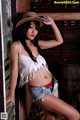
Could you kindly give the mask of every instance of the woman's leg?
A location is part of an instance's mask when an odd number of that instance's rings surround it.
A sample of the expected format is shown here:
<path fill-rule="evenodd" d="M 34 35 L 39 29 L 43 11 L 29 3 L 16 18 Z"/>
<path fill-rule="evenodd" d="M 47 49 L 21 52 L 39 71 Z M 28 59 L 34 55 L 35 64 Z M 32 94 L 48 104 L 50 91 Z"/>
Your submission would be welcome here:
<path fill-rule="evenodd" d="M 20 103 L 20 120 L 26 120 L 26 116 L 24 115 L 26 115 L 26 111 L 24 107 L 23 103 Z"/>
<path fill-rule="evenodd" d="M 38 103 L 44 108 L 48 111 L 51 112 L 60 114 L 67 118 L 69 120 L 80 120 L 80 115 L 76 109 L 66 103 L 55 96 L 53 95 L 49 95 L 45 97 L 44 96 L 44 101 L 39 101 Z"/>
<path fill-rule="evenodd" d="M 32 102 L 30 94 L 28 90 L 28 85 L 26 83 L 25 88 L 25 95 L 26 101 L 26 105 L 27 117 L 29 116 L 31 106 Z"/>
<path fill-rule="evenodd" d="M 56 116 L 55 118 L 56 115 L 54 113 L 50 112 L 47 111 L 47 116 L 46 120 L 56 120 Z M 57 89 L 54 95 L 54 96 L 58 97 L 59 96 L 58 93 L 58 89 Z"/>
<path fill-rule="evenodd" d="M 25 87 L 24 86 L 20 88 L 19 93 L 20 91 L 19 96 L 19 106 L 20 110 L 19 108 L 20 115 L 19 113 L 20 117 L 20 120 L 26 120 L 26 116 L 27 118 L 26 113 L 25 98 L 25 94 L 22 93 L 25 93 Z"/>

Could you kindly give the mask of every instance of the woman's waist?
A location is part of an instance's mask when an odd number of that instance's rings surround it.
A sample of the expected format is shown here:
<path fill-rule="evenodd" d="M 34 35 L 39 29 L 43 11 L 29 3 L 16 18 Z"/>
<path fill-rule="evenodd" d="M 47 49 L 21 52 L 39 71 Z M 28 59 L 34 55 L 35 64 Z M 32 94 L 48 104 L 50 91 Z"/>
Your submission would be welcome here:
<path fill-rule="evenodd" d="M 51 75 L 47 77 L 45 76 L 46 77 L 41 77 L 41 78 L 29 81 L 29 84 L 28 82 L 29 86 L 33 86 L 31 87 L 37 86 L 43 86 L 49 84 L 52 80 L 52 75 Z"/>

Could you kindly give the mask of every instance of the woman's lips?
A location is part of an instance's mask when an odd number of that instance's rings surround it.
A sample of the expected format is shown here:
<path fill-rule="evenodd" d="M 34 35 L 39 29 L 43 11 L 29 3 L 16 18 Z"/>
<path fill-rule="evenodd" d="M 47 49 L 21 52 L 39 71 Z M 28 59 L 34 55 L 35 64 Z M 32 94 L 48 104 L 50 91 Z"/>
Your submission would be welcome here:
<path fill-rule="evenodd" d="M 35 37 L 35 35 L 30 35 L 33 37 Z"/>

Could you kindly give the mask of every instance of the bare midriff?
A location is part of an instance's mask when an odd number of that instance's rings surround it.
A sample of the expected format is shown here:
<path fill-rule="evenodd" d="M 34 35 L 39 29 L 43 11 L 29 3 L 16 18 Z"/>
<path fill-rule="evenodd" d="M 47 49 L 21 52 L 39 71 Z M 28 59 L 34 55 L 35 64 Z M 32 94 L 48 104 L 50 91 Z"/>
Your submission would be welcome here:
<path fill-rule="evenodd" d="M 28 82 L 29 86 L 43 86 L 49 84 L 52 80 L 52 75 L 43 67 L 41 67 L 36 71 L 33 70 L 30 75 L 29 77 L 30 79 L 29 80 L 29 84 Z M 32 76 L 32 80 L 31 78 Z"/>

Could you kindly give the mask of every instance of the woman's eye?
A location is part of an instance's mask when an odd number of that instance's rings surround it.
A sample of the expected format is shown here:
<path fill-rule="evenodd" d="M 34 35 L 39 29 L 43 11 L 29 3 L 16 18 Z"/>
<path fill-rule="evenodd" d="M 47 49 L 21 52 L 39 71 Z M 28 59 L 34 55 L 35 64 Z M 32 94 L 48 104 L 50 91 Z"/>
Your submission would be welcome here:
<path fill-rule="evenodd" d="M 33 26 L 30 26 L 30 28 L 33 28 Z"/>

